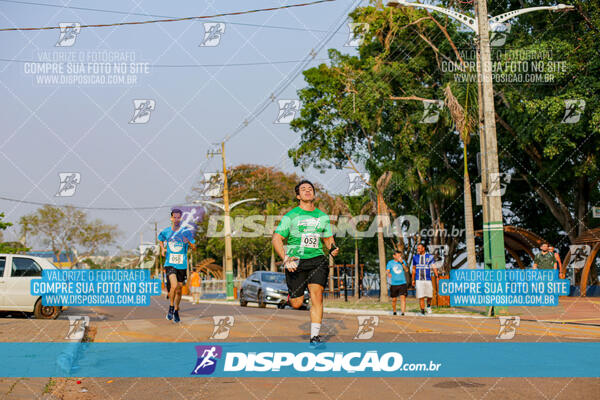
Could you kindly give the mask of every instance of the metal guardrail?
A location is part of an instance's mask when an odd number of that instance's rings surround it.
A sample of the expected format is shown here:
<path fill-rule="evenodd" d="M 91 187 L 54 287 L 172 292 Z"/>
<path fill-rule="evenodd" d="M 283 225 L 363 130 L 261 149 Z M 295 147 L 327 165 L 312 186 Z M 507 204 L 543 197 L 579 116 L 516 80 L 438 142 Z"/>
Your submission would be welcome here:
<path fill-rule="evenodd" d="M 225 293 L 225 288 L 226 280 L 203 280 L 201 283 L 201 292 L 204 294 L 210 294 Z M 234 282 L 234 287 L 239 288 L 242 284 L 244 280 L 242 279 L 232 281 Z"/>

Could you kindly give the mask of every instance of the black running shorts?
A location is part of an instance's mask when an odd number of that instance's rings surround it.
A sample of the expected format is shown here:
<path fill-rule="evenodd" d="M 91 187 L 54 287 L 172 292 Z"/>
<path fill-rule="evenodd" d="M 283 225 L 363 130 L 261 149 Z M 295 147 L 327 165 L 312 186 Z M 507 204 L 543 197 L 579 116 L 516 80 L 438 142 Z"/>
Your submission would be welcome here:
<path fill-rule="evenodd" d="M 166 266 L 165 269 L 165 273 L 168 281 L 169 279 L 169 275 L 174 274 L 176 275 L 177 281 L 178 282 L 184 283 L 187 277 L 187 270 L 185 269 L 177 269 L 171 266 Z"/>
<path fill-rule="evenodd" d="M 290 297 L 293 298 L 302 297 L 309 284 L 316 284 L 320 285 L 324 288 L 326 287 L 329 273 L 329 267 L 327 258 L 323 255 L 312 258 L 299 260 L 298 268 L 293 273 L 285 269 L 286 281 Z"/>
<path fill-rule="evenodd" d="M 400 296 L 406 296 L 407 294 L 407 284 L 403 284 L 399 285 L 391 285 L 390 290 L 390 297 L 395 298 L 399 297 Z"/>

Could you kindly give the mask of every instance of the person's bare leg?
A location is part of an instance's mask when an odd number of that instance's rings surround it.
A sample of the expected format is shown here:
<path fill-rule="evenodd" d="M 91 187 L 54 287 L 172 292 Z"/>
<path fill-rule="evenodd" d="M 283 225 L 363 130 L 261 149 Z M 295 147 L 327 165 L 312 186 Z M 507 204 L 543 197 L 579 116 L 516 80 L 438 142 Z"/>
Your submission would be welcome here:
<path fill-rule="evenodd" d="M 405 313 L 406 305 L 406 296 L 400 296 L 401 310 L 402 313 Z"/>
<path fill-rule="evenodd" d="M 290 304 L 294 309 L 298 309 L 302 307 L 304 299 L 304 295 L 300 297 L 290 298 L 289 300 Z"/>
<path fill-rule="evenodd" d="M 170 306 L 174 306 L 175 296 L 176 291 L 177 287 L 177 279 L 175 274 L 170 274 L 168 278 L 169 279 L 170 287 L 169 296 Z"/>
<path fill-rule="evenodd" d="M 395 314 L 397 310 L 397 297 L 393 297 L 392 299 L 392 303 L 393 311 Z"/>
<path fill-rule="evenodd" d="M 308 287 L 309 292 L 311 301 L 311 306 L 310 310 L 311 322 L 320 324 L 322 320 L 323 314 L 323 286 L 316 284 L 309 284 Z"/>
<path fill-rule="evenodd" d="M 423 297 L 419 299 L 420 309 L 423 310 L 425 309 L 425 298 Z"/>
<path fill-rule="evenodd" d="M 182 296 L 182 291 L 183 283 L 179 282 L 178 281 L 176 286 L 175 293 L 175 309 L 176 311 L 179 310 L 179 307 Z"/>

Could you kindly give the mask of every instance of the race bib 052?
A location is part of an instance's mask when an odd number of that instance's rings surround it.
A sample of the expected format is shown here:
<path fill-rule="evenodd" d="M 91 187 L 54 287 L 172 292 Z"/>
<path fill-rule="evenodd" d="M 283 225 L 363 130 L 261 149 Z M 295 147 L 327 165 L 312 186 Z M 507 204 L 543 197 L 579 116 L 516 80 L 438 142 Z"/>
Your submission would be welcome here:
<path fill-rule="evenodd" d="M 315 249 L 319 247 L 320 234 L 316 233 L 304 233 L 306 234 L 302 234 L 301 241 L 301 245 L 302 247 L 311 248 L 315 248 Z"/>

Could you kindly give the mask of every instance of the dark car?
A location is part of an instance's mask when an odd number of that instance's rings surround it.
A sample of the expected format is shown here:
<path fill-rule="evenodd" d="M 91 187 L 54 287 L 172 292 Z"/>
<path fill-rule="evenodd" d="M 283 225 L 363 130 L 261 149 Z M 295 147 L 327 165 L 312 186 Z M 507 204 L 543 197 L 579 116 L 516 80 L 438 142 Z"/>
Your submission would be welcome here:
<path fill-rule="evenodd" d="M 266 304 L 274 304 L 283 309 L 287 305 L 288 291 L 284 273 L 265 271 L 256 271 L 243 282 L 239 294 L 240 306 L 246 306 L 248 302 L 256 302 L 260 308 L 266 307 Z M 304 304 L 303 308 L 308 308 L 309 295 L 306 291 L 304 294 Z"/>

